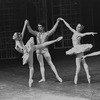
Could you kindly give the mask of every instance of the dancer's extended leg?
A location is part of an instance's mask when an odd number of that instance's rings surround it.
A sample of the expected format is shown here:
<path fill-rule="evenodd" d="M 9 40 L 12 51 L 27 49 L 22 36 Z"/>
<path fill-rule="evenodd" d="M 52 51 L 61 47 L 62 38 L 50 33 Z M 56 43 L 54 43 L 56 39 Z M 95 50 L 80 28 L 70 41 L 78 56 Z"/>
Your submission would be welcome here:
<path fill-rule="evenodd" d="M 100 51 L 96 51 L 98 52 L 94 52 L 83 56 L 83 59 L 87 57 L 100 55 Z"/>
<path fill-rule="evenodd" d="M 57 39 L 49 41 L 46 42 L 38 45 L 35 45 L 37 51 L 38 48 L 39 49 L 43 48 L 56 42 L 58 42 L 62 40 L 64 38 L 61 36 L 57 38 Z"/>
<path fill-rule="evenodd" d="M 52 70 L 56 76 L 56 77 L 60 83 L 61 81 L 62 83 L 62 80 L 59 76 L 55 66 L 54 65 L 51 59 L 51 57 L 49 53 L 50 52 L 46 52 L 44 55 L 45 58 Z"/>

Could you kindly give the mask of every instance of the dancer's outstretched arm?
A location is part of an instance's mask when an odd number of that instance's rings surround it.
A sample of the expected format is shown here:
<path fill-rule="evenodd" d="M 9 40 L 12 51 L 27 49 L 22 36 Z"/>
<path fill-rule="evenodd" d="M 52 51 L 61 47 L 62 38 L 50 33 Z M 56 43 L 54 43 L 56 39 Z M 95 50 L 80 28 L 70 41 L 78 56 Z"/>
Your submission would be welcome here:
<path fill-rule="evenodd" d="M 46 42 L 42 44 L 37 45 L 35 46 L 36 50 L 39 49 L 43 48 L 54 43 L 59 41 L 63 39 L 63 37 L 61 36 L 57 38 L 57 39 Z"/>
<path fill-rule="evenodd" d="M 97 35 L 97 32 L 85 32 L 87 33 L 79 34 L 83 37 L 87 35 L 93 35 L 93 37 L 96 33 Z"/>
<path fill-rule="evenodd" d="M 25 20 L 24 25 L 21 33 L 22 35 L 22 39 L 23 39 L 26 27 L 27 23 Z"/>
<path fill-rule="evenodd" d="M 56 30 L 59 22 L 61 20 L 58 18 L 55 24 L 51 30 L 49 31 L 48 32 L 48 36 L 52 35 Z"/>
<path fill-rule="evenodd" d="M 37 36 L 37 31 L 34 31 L 31 27 L 28 20 L 26 20 L 27 26 L 29 33 L 30 33 L 35 36 Z"/>
<path fill-rule="evenodd" d="M 72 28 L 69 24 L 70 23 L 68 23 L 62 18 L 58 18 L 63 21 L 66 26 L 70 29 L 70 31 L 74 32 L 72 33 L 76 32 L 76 30 Z"/>
<path fill-rule="evenodd" d="M 96 51 L 98 52 L 94 52 L 83 56 L 83 59 L 87 57 L 93 56 L 100 55 L 100 51 Z"/>

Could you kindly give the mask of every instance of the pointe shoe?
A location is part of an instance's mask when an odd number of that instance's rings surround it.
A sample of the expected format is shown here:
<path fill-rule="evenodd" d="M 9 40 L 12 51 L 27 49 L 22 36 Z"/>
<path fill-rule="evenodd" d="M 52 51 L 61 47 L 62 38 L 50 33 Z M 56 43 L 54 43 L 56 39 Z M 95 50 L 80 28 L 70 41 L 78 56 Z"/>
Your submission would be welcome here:
<path fill-rule="evenodd" d="M 57 38 L 57 41 L 59 41 L 63 39 L 63 37 L 61 36 Z"/>
<path fill-rule="evenodd" d="M 45 79 L 41 79 L 39 82 L 39 83 L 44 82 L 45 82 Z"/>
<path fill-rule="evenodd" d="M 33 82 L 33 80 L 29 80 L 29 87 L 31 87 Z"/>
<path fill-rule="evenodd" d="M 91 77 L 90 74 L 87 78 L 89 85 L 91 82 Z"/>
<path fill-rule="evenodd" d="M 62 83 L 62 80 L 59 76 L 58 79 L 57 77 L 58 81 Z"/>
<path fill-rule="evenodd" d="M 29 53 L 26 53 L 22 56 L 23 60 L 23 65 L 27 63 L 29 58 Z"/>
<path fill-rule="evenodd" d="M 74 84 L 77 85 L 78 78 L 76 76 L 74 79 Z"/>
<path fill-rule="evenodd" d="M 67 55 L 69 55 L 67 51 L 64 53 Z"/>

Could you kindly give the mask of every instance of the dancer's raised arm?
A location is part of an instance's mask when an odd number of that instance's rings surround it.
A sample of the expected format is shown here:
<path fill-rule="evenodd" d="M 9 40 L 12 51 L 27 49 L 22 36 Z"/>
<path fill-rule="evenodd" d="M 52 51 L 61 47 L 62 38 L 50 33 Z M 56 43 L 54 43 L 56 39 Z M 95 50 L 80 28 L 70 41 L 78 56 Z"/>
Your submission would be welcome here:
<path fill-rule="evenodd" d="M 87 35 L 93 35 L 93 36 L 98 33 L 95 32 L 85 32 L 87 33 L 79 34 L 83 37 Z"/>
<path fill-rule="evenodd" d="M 26 20 L 27 24 L 27 26 L 29 33 L 30 33 L 35 36 L 37 36 L 37 34 L 38 32 L 33 30 L 30 25 L 28 20 Z"/>
<path fill-rule="evenodd" d="M 72 28 L 69 24 L 70 23 L 68 23 L 62 18 L 58 18 L 63 21 L 66 26 L 70 29 L 70 31 L 74 32 L 72 33 L 76 32 L 76 30 Z"/>
<path fill-rule="evenodd" d="M 27 23 L 27 21 L 25 20 L 23 28 L 21 34 L 23 39 L 25 31 Z"/>
<path fill-rule="evenodd" d="M 58 18 L 55 24 L 51 30 L 49 31 L 48 32 L 49 37 L 51 35 L 56 31 L 58 24 L 60 21 L 60 19 Z"/>

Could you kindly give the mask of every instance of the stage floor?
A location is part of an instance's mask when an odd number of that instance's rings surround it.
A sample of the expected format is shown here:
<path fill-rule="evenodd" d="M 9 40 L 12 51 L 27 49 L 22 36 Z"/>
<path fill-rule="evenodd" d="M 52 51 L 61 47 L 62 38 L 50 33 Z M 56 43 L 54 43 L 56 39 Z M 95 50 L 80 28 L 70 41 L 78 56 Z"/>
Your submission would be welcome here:
<path fill-rule="evenodd" d="M 100 100 L 100 56 L 86 58 L 87 64 L 88 62 L 91 78 L 91 84 L 88 84 L 85 73 L 83 68 L 83 66 L 79 75 L 79 80 L 77 85 L 74 85 L 73 81 L 74 77 L 75 69 L 75 64 L 74 57 L 69 57 L 68 55 L 68 57 L 53 61 L 61 78 L 63 79 L 63 82 L 61 83 L 58 82 L 54 74 L 50 68 L 45 62 L 45 64 L 46 72 L 45 70 L 46 76 L 46 82 L 38 83 L 38 82 L 41 78 L 39 67 L 39 65 L 38 64 L 34 64 L 35 70 L 33 78 L 34 79 L 34 83 L 33 83 L 31 88 L 28 87 L 28 65 L 26 65 L 22 66 L 21 63 L 13 62 L 13 63 L 7 62 L 3 64 L 0 65 L 0 100 L 51 100 L 49 99 L 54 100 Z"/>

